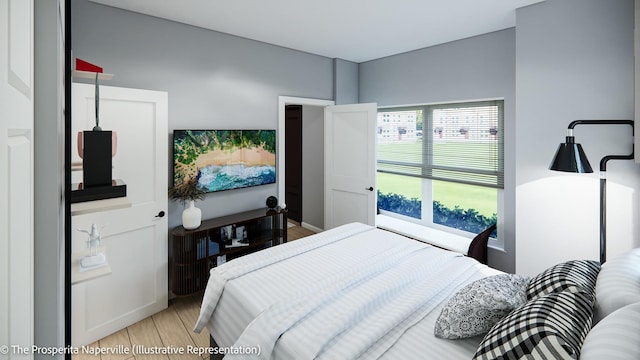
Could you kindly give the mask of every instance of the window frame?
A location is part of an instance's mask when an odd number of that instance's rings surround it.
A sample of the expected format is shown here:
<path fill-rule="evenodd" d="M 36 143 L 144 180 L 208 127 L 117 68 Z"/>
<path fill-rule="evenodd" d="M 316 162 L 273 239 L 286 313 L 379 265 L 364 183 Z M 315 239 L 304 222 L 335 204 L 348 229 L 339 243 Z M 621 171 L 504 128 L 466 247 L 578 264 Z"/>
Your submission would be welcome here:
<path fill-rule="evenodd" d="M 476 107 L 492 105 L 498 105 L 499 126 L 498 128 L 501 133 L 499 143 L 498 169 L 502 178 L 499 186 L 480 185 L 461 181 L 454 181 L 465 184 L 492 187 L 497 190 L 497 219 L 499 224 L 503 224 L 504 204 L 504 154 L 505 132 L 504 128 L 505 106 L 503 98 L 476 101 L 450 102 L 396 106 L 382 106 L 378 108 L 378 112 L 386 112 L 423 110 L 422 124 L 423 156 L 430 153 L 433 157 L 433 151 L 426 151 L 425 147 L 433 147 L 433 141 L 425 141 L 425 138 L 430 138 L 434 130 L 433 117 L 433 109 L 460 107 Z M 380 213 L 422 225 L 470 238 L 474 237 L 476 234 L 466 231 L 439 224 L 433 222 L 433 180 L 446 181 L 452 181 L 447 179 L 425 177 L 424 174 L 420 175 L 401 174 L 388 171 L 380 171 L 376 172 L 390 173 L 400 176 L 412 176 L 422 178 L 421 219 L 417 219 L 412 217 L 380 209 Z M 504 250 L 503 228 L 498 226 L 497 237 L 489 239 L 489 246 L 500 250 Z M 421 172 L 425 172 L 425 166 L 422 166 Z M 375 164 L 378 165 L 378 159 Z"/>

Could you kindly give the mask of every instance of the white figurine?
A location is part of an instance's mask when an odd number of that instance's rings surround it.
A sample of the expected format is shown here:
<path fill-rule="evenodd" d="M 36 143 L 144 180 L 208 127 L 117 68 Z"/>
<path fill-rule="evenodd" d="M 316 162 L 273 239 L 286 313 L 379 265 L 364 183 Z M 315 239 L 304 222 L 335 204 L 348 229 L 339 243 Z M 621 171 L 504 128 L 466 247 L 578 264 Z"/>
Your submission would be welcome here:
<path fill-rule="evenodd" d="M 97 224 L 92 224 L 90 231 L 79 229 L 77 230 L 88 234 L 87 245 L 89 249 L 89 255 L 84 257 L 80 259 L 80 264 L 81 268 L 91 268 L 103 265 L 106 263 L 106 256 L 102 253 L 98 252 L 98 248 L 101 244 L 101 237 L 98 231 Z"/>

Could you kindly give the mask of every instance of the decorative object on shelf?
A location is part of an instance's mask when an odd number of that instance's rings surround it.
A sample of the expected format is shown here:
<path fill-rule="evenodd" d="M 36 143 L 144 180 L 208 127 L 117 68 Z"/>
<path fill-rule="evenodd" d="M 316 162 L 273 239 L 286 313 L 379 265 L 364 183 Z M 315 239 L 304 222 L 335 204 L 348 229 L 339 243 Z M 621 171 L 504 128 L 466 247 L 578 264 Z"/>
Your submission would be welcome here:
<path fill-rule="evenodd" d="M 182 217 L 182 222 L 184 228 L 189 230 L 198 228 L 201 224 L 202 216 L 201 209 L 195 207 L 194 200 L 189 200 L 189 206 L 183 210 Z"/>
<path fill-rule="evenodd" d="M 76 71 L 80 71 L 94 73 L 103 73 L 103 68 L 96 65 L 88 62 L 79 58 L 76 58 Z"/>
<path fill-rule="evenodd" d="M 236 232 L 235 238 L 241 240 L 245 238 L 246 238 L 246 231 L 244 226 L 236 226 L 235 230 Z"/>
<path fill-rule="evenodd" d="M 220 228 L 221 240 L 223 244 L 229 245 L 232 243 L 233 231 L 233 225 L 228 225 Z"/>
<path fill-rule="evenodd" d="M 98 251 L 99 247 L 101 244 L 101 237 L 98 231 L 97 224 L 93 223 L 89 232 L 88 230 L 78 229 L 78 231 L 88 234 L 87 245 L 89 249 L 89 255 L 82 257 L 79 262 L 80 271 L 94 268 L 106 265 L 106 257 L 104 253 Z"/>
<path fill-rule="evenodd" d="M 269 196 L 266 200 L 266 206 L 271 209 L 272 209 L 276 207 L 278 203 L 278 199 L 274 196 Z"/>
<path fill-rule="evenodd" d="M 117 133 L 113 131 L 106 131 L 101 128 L 99 122 L 99 79 L 111 79 L 113 75 L 103 73 L 103 69 L 76 57 L 76 69 L 73 76 L 88 78 L 92 75 L 95 80 L 95 125 L 91 131 L 78 132 L 77 139 L 78 155 L 82 158 L 83 182 L 74 186 L 71 199 L 71 203 L 122 197 L 126 196 L 126 185 L 120 180 L 112 180 L 112 159 L 117 151 Z"/>
<path fill-rule="evenodd" d="M 586 156 L 580 144 L 576 143 L 573 134 L 573 128 L 578 125 L 627 125 L 631 126 L 633 132 L 634 122 L 631 120 L 574 120 L 569 125 L 565 143 L 561 143 L 550 166 L 550 170 L 578 173 L 592 173 L 593 171 Z M 627 155 L 607 155 L 602 158 L 600 162 L 600 219 L 599 223 L 600 227 L 600 263 L 604 264 L 606 260 L 606 165 L 609 160 L 630 160 L 634 159 L 633 144 L 631 154 Z"/>
<path fill-rule="evenodd" d="M 200 226 L 202 217 L 201 210 L 195 206 L 195 200 L 204 200 L 206 192 L 198 187 L 198 183 L 196 178 L 193 178 L 188 181 L 182 183 L 176 186 L 169 188 L 169 197 L 173 200 L 179 200 L 183 206 L 188 203 L 189 206 L 183 210 L 182 217 L 183 227 L 189 230 L 198 228 Z"/>

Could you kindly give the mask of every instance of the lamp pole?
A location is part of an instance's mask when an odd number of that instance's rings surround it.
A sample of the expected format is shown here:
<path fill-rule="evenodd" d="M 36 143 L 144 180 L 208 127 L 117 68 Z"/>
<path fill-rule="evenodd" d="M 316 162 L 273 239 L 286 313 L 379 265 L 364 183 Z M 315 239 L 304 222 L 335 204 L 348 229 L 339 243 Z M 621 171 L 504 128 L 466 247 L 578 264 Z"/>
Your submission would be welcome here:
<path fill-rule="evenodd" d="M 599 221 L 600 231 L 599 237 L 600 243 L 600 263 L 604 264 L 606 260 L 606 166 L 608 161 L 613 160 L 630 160 L 634 159 L 634 153 L 633 148 L 631 154 L 627 155 L 607 155 L 602 158 L 600 162 L 600 217 Z M 569 124 L 568 128 L 571 135 L 574 127 L 581 124 L 596 125 L 630 125 L 632 128 L 632 136 L 634 122 L 631 120 L 575 120 Z"/>
<path fill-rule="evenodd" d="M 609 160 L 634 160 L 634 154 L 633 149 L 630 155 L 608 155 L 603 157 L 600 162 L 600 236 L 600 261 L 602 265 L 606 260 L 606 180 L 606 165 Z M 631 123 L 632 127 L 633 123 Z"/>

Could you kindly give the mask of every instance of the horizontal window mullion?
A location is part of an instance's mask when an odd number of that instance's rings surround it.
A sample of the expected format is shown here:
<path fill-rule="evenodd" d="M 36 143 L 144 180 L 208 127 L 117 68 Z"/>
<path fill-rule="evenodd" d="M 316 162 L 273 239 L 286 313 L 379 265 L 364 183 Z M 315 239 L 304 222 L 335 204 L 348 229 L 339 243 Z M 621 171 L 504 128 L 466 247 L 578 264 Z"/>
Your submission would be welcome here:
<path fill-rule="evenodd" d="M 377 164 L 408 167 L 427 168 L 444 170 L 453 171 L 465 172 L 480 173 L 498 173 L 499 171 L 498 166 L 491 167 L 495 169 L 485 169 L 474 167 L 461 167 L 449 166 L 434 164 L 426 164 L 414 162 L 408 162 L 388 160 L 377 160 Z"/>
<path fill-rule="evenodd" d="M 424 167 L 433 170 L 442 170 L 463 173 L 469 173 L 473 174 L 488 175 L 497 176 L 501 173 L 497 170 L 486 170 L 482 169 L 472 168 L 464 167 L 466 168 L 446 166 L 434 165 L 427 165 Z"/>
<path fill-rule="evenodd" d="M 424 165 L 422 163 L 410 162 L 395 161 L 389 160 L 377 160 L 377 164 L 390 165 L 411 167 L 415 167 L 420 168 Z"/>
<path fill-rule="evenodd" d="M 498 176 L 502 173 L 499 170 L 483 169 L 464 167 L 457 167 L 437 165 L 421 164 L 417 163 L 403 162 L 383 160 L 378 160 L 377 163 L 385 168 L 402 167 L 418 169 L 423 169 L 423 173 L 427 173 L 433 170 L 439 170 L 455 172 L 460 173 L 464 173 L 484 175 Z M 395 171 L 398 173 L 403 173 L 401 172 Z"/>
<path fill-rule="evenodd" d="M 504 179 L 501 173 L 497 172 L 464 172 L 457 175 L 459 176 L 439 176 L 433 174 L 433 168 L 430 168 L 426 171 L 420 172 L 418 167 L 413 167 L 414 172 L 402 171 L 391 168 L 378 168 L 377 172 L 397 175 L 436 180 L 447 181 L 466 184 L 497 188 L 504 188 Z M 481 179 L 472 175 L 481 175 L 495 177 L 495 179 Z"/>
<path fill-rule="evenodd" d="M 452 179 L 450 178 L 433 176 L 429 178 L 432 180 L 444 181 L 469 185 L 471 185 L 487 187 L 492 188 L 501 189 L 505 186 L 499 184 L 491 183 L 477 182 L 466 180 Z"/>
<path fill-rule="evenodd" d="M 451 182 L 464 184 L 471 185 L 487 187 L 492 188 L 502 189 L 504 187 L 499 184 L 492 183 L 458 179 L 453 179 L 445 177 L 431 176 L 422 176 L 417 174 L 413 174 L 394 171 L 390 170 L 386 170 L 378 169 L 377 172 L 382 173 L 404 176 L 434 180 Z"/>
<path fill-rule="evenodd" d="M 383 173 L 397 175 L 413 177 L 420 178 L 425 178 L 419 174 L 415 174 L 400 172 L 391 170 L 377 169 L 378 174 L 379 173 Z"/>

